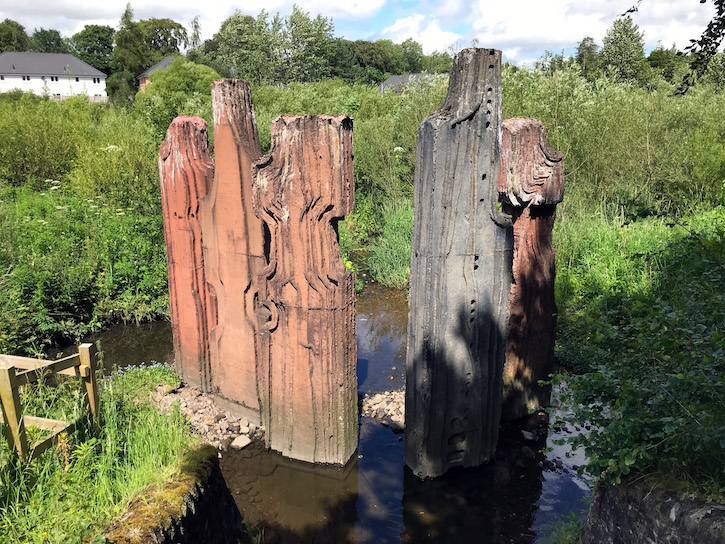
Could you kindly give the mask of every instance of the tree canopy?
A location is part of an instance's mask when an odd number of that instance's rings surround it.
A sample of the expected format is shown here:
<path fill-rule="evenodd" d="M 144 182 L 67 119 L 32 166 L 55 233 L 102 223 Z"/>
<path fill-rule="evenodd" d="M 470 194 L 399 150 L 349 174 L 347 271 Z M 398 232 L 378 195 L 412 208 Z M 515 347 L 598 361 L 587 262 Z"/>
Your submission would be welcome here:
<path fill-rule="evenodd" d="M 635 82 L 639 80 L 645 65 L 645 58 L 643 34 L 639 30 L 638 26 L 633 22 L 630 16 L 615 20 L 603 39 L 603 45 L 600 55 L 601 64 L 604 69 L 610 71 L 617 80 L 628 82 Z"/>
<path fill-rule="evenodd" d="M 67 41 L 63 39 L 58 30 L 52 29 L 45 29 L 41 27 L 41 28 L 35 30 L 30 39 L 32 50 L 39 52 L 52 53 L 69 53 L 69 47 Z"/>
<path fill-rule="evenodd" d="M 113 49 L 113 40 L 115 32 L 110 26 L 94 25 L 86 25 L 84 29 L 73 35 L 70 40 L 73 53 L 80 59 L 108 75 L 111 69 L 111 57 Z"/>
<path fill-rule="evenodd" d="M 10 19 L 6 19 L 0 23 L 0 52 L 11 51 L 27 51 L 30 47 L 30 39 L 27 34 L 24 27 L 19 23 Z"/>

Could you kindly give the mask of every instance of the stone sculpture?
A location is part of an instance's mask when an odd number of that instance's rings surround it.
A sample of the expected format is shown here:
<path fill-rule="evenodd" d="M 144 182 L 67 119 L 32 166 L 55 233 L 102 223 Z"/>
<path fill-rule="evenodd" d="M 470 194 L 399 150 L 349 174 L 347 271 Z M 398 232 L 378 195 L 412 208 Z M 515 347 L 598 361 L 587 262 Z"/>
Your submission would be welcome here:
<path fill-rule="evenodd" d="M 498 435 L 501 405 L 502 373 L 505 352 L 513 238 L 510 218 L 499 211 L 497 186 L 500 142 L 501 104 L 501 52 L 489 49 L 465 49 L 457 55 L 451 70 L 447 97 L 442 107 L 423 121 L 418 132 L 415 184 L 415 221 L 412 245 L 409 324 L 406 375 L 406 429 L 405 462 L 417 477 L 436 477 L 455 467 L 471 467 L 485 462 L 494 454 Z"/>
<path fill-rule="evenodd" d="M 513 281 L 511 288 L 509 326 L 504 373 L 504 395 L 502 418 L 508 420 L 519 418 L 549 404 L 551 388 L 539 385 L 539 380 L 547 380 L 553 366 L 556 325 L 556 307 L 554 297 L 555 263 L 552 239 L 556 205 L 563 199 L 564 182 L 563 171 L 563 155 L 549 145 L 546 128 L 540 121 L 534 119 L 514 118 L 503 121 L 501 163 L 498 178 L 498 184 L 503 210 L 512 217 L 514 230 Z"/>
<path fill-rule="evenodd" d="M 254 208 L 269 230 L 268 264 L 260 276 L 260 330 L 259 383 L 263 422 L 268 446 L 286 456 L 316 463 L 346 464 L 357 447 L 357 401 L 354 275 L 343 266 L 340 256 L 337 235 L 337 222 L 352 210 L 354 202 L 352 120 L 345 116 L 282 116 L 272 123 L 272 152 L 255 163 Z"/>
<path fill-rule="evenodd" d="M 252 203 L 252 164 L 261 154 L 249 83 L 238 80 L 218 80 L 212 85 L 215 167 L 214 180 L 207 194 L 200 201 L 199 208 L 202 220 L 204 267 L 209 288 L 209 349 L 212 391 L 249 409 L 259 417 L 259 397 L 257 389 L 257 345 L 255 301 L 259 289 L 257 283 L 259 272 L 265 267 L 263 226 L 261 220 L 255 216 Z"/>
<path fill-rule="evenodd" d="M 174 344 L 176 370 L 185 382 L 193 386 L 208 389 L 210 381 L 208 349 L 207 304 L 206 280 L 203 266 L 202 239 L 198 201 L 207 194 L 212 181 L 214 170 L 208 144 L 206 122 L 197 117 L 178 117 L 171 124 L 160 150 L 159 165 L 166 250 L 169 279 L 170 307 Z"/>

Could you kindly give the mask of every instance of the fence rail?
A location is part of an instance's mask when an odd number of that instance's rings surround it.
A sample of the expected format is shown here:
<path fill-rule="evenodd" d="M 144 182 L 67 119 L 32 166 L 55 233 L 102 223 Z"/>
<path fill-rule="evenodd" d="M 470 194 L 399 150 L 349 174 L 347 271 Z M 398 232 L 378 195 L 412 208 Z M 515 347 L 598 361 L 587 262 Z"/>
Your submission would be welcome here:
<path fill-rule="evenodd" d="M 5 432 L 10 448 L 23 460 L 32 460 L 48 449 L 62 432 L 70 433 L 74 431 L 78 423 L 32 416 L 23 414 L 19 393 L 19 388 L 24 385 L 34 383 L 49 374 L 61 374 L 81 378 L 86 400 L 90 413 L 95 420 L 98 416 L 98 392 L 95 374 L 98 358 L 98 353 L 93 343 L 83 343 L 78 348 L 78 353 L 52 361 L 40 359 L 6 355 L 0 355 L 0 399 L 5 427 Z M 26 426 L 34 426 L 42 430 L 51 431 L 50 435 L 29 446 L 27 438 Z"/>

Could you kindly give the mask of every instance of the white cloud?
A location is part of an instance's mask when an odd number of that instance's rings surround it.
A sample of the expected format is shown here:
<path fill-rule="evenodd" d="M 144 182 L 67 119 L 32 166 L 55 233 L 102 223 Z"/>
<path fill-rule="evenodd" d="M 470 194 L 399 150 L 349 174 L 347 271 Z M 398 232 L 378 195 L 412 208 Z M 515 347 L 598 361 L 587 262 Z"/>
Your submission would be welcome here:
<path fill-rule="evenodd" d="M 392 25 L 385 28 L 381 31 L 381 37 L 390 39 L 397 43 L 401 43 L 406 39 L 411 38 L 421 44 L 425 53 L 429 54 L 435 51 L 442 51 L 459 40 L 461 35 L 449 31 L 443 30 L 437 20 L 421 14 L 414 14 L 410 16 L 396 20 Z"/>
<path fill-rule="evenodd" d="M 493 47 L 504 50 L 506 60 L 520 63 L 525 57 L 540 56 L 546 48 L 556 53 L 564 49 L 572 49 L 586 36 L 592 36 L 600 45 L 607 30 L 615 19 L 636 3 L 632 0 L 564 0 L 545 2 L 530 0 L 509 0 L 505 2 L 492 2 L 488 0 L 479 0 L 474 7 L 473 35 L 483 47 Z M 690 39 L 699 37 L 714 12 L 711 3 L 701 4 L 696 0 L 649 0 L 641 3 L 638 11 L 630 15 L 643 33 L 646 46 L 653 47 L 660 41 L 666 46 L 674 44 L 681 49 L 688 45 Z"/>

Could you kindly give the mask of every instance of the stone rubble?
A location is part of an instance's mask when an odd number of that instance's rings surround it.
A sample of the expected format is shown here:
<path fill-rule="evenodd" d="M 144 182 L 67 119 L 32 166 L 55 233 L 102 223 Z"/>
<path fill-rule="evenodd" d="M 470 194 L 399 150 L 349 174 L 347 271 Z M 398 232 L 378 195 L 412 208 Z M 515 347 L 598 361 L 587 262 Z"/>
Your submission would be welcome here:
<path fill-rule="evenodd" d="M 238 417 L 217 407 L 212 397 L 203 393 L 197 388 L 183 386 L 177 389 L 169 385 L 161 385 L 156 389 L 152 399 L 155 405 L 164 413 L 171 413 L 178 402 L 180 412 L 203 441 L 221 450 L 225 450 L 229 448 L 242 449 L 254 440 L 263 438 L 265 429 L 257 426 L 243 417 Z"/>
<path fill-rule="evenodd" d="M 405 417 L 405 391 L 403 387 L 400 389 L 372 394 L 366 394 L 362 401 L 362 416 L 369 417 L 380 419 L 382 424 L 388 426 L 396 433 L 404 431 Z"/>

